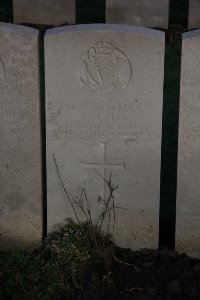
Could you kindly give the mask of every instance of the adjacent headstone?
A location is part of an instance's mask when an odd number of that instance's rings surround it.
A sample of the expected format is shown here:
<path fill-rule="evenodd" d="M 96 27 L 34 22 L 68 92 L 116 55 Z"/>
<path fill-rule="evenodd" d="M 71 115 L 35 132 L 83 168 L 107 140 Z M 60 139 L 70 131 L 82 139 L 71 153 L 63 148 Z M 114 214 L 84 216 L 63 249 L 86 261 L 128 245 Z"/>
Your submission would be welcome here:
<path fill-rule="evenodd" d="M 106 23 L 124 24 L 141 26 L 153 28 L 168 28 L 169 10 L 169 0 L 128 0 L 106 0 Z"/>
<path fill-rule="evenodd" d="M 183 34 L 182 55 L 181 80 L 180 110 L 179 125 L 178 168 L 177 197 L 176 235 L 176 249 L 180 252 L 185 252 L 191 256 L 196 256 L 200 257 L 200 200 L 200 145 L 200 91 L 200 30 L 199 30 Z"/>
<path fill-rule="evenodd" d="M 42 203 L 41 180 L 41 152 L 40 119 L 39 83 L 38 40 L 39 34 L 37 30 L 16 25 L 0 23 L 0 126 L 0 231 L 0 251 L 5 251 L 18 248 L 23 248 L 28 249 L 33 247 L 41 241 L 42 235 Z"/>
<path fill-rule="evenodd" d="M 188 29 L 200 28 L 200 0 L 189 0 L 189 14 L 188 25 Z"/>
<path fill-rule="evenodd" d="M 56 26 L 64 24 L 75 24 L 76 8 L 76 0 L 29 0 L 31 1 L 23 0 L 13 0 L 13 11 L 14 23 L 20 24 L 21 23 L 43 24 Z"/>
<path fill-rule="evenodd" d="M 115 214 L 113 210 L 112 197 L 104 223 L 104 228 L 109 227 L 112 234 L 114 226 L 115 243 L 123 247 L 130 247 L 136 250 L 144 247 L 158 248 L 159 198 L 160 166 L 163 88 L 164 58 L 164 33 L 158 31 L 131 26 L 109 25 L 78 25 L 48 30 L 45 37 L 46 92 L 47 140 L 47 165 L 48 231 L 52 230 L 55 224 L 64 222 L 68 218 L 76 219 L 71 204 L 73 205 L 80 221 L 86 220 L 83 210 L 88 214 L 88 207 L 94 223 L 100 220 L 105 208 L 105 204 L 102 199 L 106 200 L 109 194 L 107 182 L 112 176 L 112 184 L 120 186 L 114 192 L 114 200 Z"/>

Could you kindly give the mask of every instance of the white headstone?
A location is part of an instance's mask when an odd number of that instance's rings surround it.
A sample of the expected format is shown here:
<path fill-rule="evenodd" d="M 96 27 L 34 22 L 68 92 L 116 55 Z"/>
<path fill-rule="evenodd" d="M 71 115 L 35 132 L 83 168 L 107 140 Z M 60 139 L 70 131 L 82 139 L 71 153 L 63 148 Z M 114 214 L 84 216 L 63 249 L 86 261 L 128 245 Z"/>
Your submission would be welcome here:
<path fill-rule="evenodd" d="M 153 28 L 168 28 L 169 10 L 169 0 L 128 0 L 106 0 L 106 23 L 124 24 L 141 26 Z"/>
<path fill-rule="evenodd" d="M 183 34 L 182 55 L 181 80 L 180 110 L 179 125 L 178 170 L 177 195 L 176 235 L 176 249 L 180 252 L 185 252 L 190 255 L 200 257 L 200 201 L 199 203 L 200 195 L 200 133 L 200 101 L 199 103 L 200 95 L 200 30 L 199 30 Z"/>
<path fill-rule="evenodd" d="M 37 30 L 15 25 L 0 23 L 0 126 L 0 197 L 0 250 L 8 250 L 18 248 L 30 248 L 39 243 L 42 237 L 42 210 L 41 175 L 40 109 L 39 92 L 39 66 L 38 57 L 39 33 Z"/>
<path fill-rule="evenodd" d="M 96 222 L 104 209 L 102 201 L 98 202 L 98 195 L 105 199 L 108 195 L 108 188 L 103 179 L 108 180 L 112 172 L 113 184 L 118 185 L 118 189 L 114 191 L 115 211 L 115 242 L 122 247 L 130 247 L 134 249 L 139 249 L 144 247 L 157 248 L 158 244 L 160 162 L 161 142 L 162 112 L 164 59 L 164 33 L 155 30 L 119 25 L 78 25 L 48 30 L 45 39 L 46 86 L 47 148 L 48 230 L 51 231 L 55 225 L 74 215 L 62 187 L 61 180 L 66 188 L 67 192 L 75 198 L 81 196 L 81 189 L 85 188 L 89 205 L 84 198 L 84 208 L 90 207 L 92 218 Z M 113 228 L 113 211 L 109 210 L 111 214 L 110 227 L 111 233 Z M 80 210 L 76 207 L 79 217 L 83 221 Z M 109 223 L 108 217 L 103 226 Z"/>
<path fill-rule="evenodd" d="M 13 0 L 13 13 L 14 23 L 18 24 L 23 23 L 41 24 L 52 25 L 58 26 L 64 24 L 74 24 L 76 17 L 76 0 L 28 0 L 30 1 L 24 0 Z"/>
<path fill-rule="evenodd" d="M 188 25 L 188 29 L 200 28 L 200 0 L 189 0 L 189 12 Z"/>

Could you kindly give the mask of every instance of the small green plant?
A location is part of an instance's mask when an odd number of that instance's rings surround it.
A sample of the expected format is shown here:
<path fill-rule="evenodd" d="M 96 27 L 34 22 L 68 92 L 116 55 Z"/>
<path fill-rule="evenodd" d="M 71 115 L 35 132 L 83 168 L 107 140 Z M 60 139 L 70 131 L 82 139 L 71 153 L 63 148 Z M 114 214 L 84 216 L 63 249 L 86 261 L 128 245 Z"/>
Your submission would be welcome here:
<path fill-rule="evenodd" d="M 0 275 L 0 281 L 3 289 L 2 293 L 10 299 L 31 300 L 40 299 L 44 300 L 53 298 L 56 299 L 74 299 L 75 295 L 83 291 L 92 270 L 96 271 L 98 265 L 102 264 L 101 272 L 95 279 L 95 284 L 100 285 L 104 287 L 108 272 L 109 260 L 111 260 L 112 250 L 112 246 L 108 239 L 96 228 L 92 228 L 92 225 L 87 223 L 78 224 L 72 222 L 58 227 L 56 231 L 51 233 L 45 241 L 43 247 L 37 249 L 32 253 L 17 252 L 9 254 L 0 254 L 0 261 L 1 268 Z M 91 239 L 91 230 L 95 234 L 95 238 L 98 248 Z"/>
<path fill-rule="evenodd" d="M 38 299 L 44 300 L 53 298 L 56 299 L 74 299 L 75 295 L 84 291 L 84 286 L 88 285 L 88 280 L 91 280 L 92 284 L 101 290 L 109 288 L 112 284 L 110 268 L 113 252 L 113 243 L 109 239 L 108 231 L 104 234 L 102 231 L 102 226 L 107 216 L 108 224 L 107 229 L 109 230 L 112 211 L 113 223 L 113 232 L 115 221 L 115 205 L 113 193 L 118 188 L 112 184 L 112 173 L 108 180 L 102 178 L 108 186 L 108 197 L 105 199 L 99 197 L 98 201 L 103 203 L 104 207 L 99 217 L 94 221 L 92 217 L 89 201 L 87 197 L 86 190 L 82 189 L 81 197 L 75 199 L 72 195 L 67 192 L 60 175 L 56 161 L 54 156 L 54 160 L 59 178 L 63 189 L 70 204 L 74 212 L 76 222 L 67 219 L 67 224 L 57 226 L 56 230 L 48 235 L 41 248 L 36 250 L 32 253 L 17 252 L 9 254 L 4 254 L 0 255 L 0 261 L 2 268 L 0 275 L 0 281 L 2 282 L 3 294 L 12 299 L 20 300 L 27 299 L 31 300 Z M 81 223 L 76 212 L 77 206 L 85 217 L 85 222 Z"/>
<path fill-rule="evenodd" d="M 90 236 L 87 237 L 95 244 L 98 249 L 98 244 L 96 240 L 95 232 L 94 231 L 94 227 L 98 231 L 102 231 L 102 226 L 107 227 L 106 234 L 111 236 L 109 232 L 112 232 L 113 244 L 114 242 L 114 235 L 116 219 L 116 209 L 125 209 L 122 207 L 115 205 L 114 192 L 119 186 L 112 184 L 112 174 L 111 172 L 108 179 L 102 177 L 102 175 L 98 173 L 98 174 L 102 179 L 106 185 L 108 193 L 104 198 L 100 196 L 98 198 L 98 203 L 102 205 L 103 208 L 102 211 L 96 220 L 92 216 L 90 208 L 90 202 L 87 195 L 85 188 L 82 188 L 81 194 L 79 198 L 77 196 L 76 198 L 70 193 L 67 190 L 62 179 L 56 159 L 53 153 L 53 158 L 57 173 L 60 182 L 63 190 L 66 196 L 66 199 L 70 205 L 74 213 L 75 220 L 79 224 L 81 224 L 77 211 L 77 207 L 81 211 L 86 223 L 92 225 L 91 227 Z M 112 231 L 110 228 L 112 220 Z M 105 226 L 105 222 L 107 222 L 107 226 Z"/>
<path fill-rule="evenodd" d="M 80 294 L 84 291 L 84 287 L 88 284 L 88 279 L 93 283 L 91 284 L 101 290 L 109 288 L 112 284 L 110 268 L 113 255 L 113 242 L 109 240 L 110 224 L 112 219 L 113 233 L 116 218 L 115 209 L 120 207 L 115 207 L 114 197 L 113 193 L 119 187 L 112 185 L 112 175 L 111 173 L 108 180 L 102 177 L 106 184 L 108 189 L 108 195 L 106 199 L 99 197 L 98 202 L 103 203 L 103 208 L 98 218 L 94 220 L 90 208 L 90 204 L 86 191 L 83 187 L 80 198 L 74 198 L 71 194 L 67 192 L 59 172 L 58 166 L 54 156 L 54 161 L 59 179 L 68 201 L 73 209 L 76 222 L 67 219 L 67 224 L 57 226 L 56 230 L 48 235 L 41 248 L 36 250 L 32 253 L 17 252 L 9 254 L 4 254 L 0 255 L 0 262 L 1 266 L 0 279 L 3 289 L 3 294 L 12 299 L 20 300 L 27 299 L 31 300 L 38 299 L 46 300 L 51 298 L 58 299 L 74 299 L 75 295 Z M 85 217 L 85 221 L 81 223 L 78 216 L 77 206 Z M 108 222 L 106 232 L 102 233 L 102 227 L 105 220 Z"/>
<path fill-rule="evenodd" d="M 69 297 L 72 291 L 72 289 L 67 281 L 64 283 L 58 271 L 53 262 L 49 260 L 45 260 L 41 257 L 37 255 L 29 254 L 21 252 L 15 252 L 10 254 L 2 254 L 0 257 L 1 272 L 0 275 L 1 283 L 4 295 L 10 299 L 14 299 L 18 300 L 25 299 L 45 299 L 43 300 L 49 299 L 52 297 L 55 299 L 67 299 L 64 297 Z"/>

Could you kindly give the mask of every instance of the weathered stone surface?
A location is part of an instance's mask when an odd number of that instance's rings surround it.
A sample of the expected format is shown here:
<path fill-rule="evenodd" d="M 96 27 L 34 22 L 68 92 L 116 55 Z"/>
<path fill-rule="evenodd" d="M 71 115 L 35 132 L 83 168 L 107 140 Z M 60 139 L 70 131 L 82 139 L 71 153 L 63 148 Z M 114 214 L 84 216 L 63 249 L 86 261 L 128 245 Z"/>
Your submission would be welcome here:
<path fill-rule="evenodd" d="M 13 9 L 14 23 L 20 24 L 21 23 L 45 24 L 50 25 L 56 25 L 54 26 L 65 24 L 75 24 L 76 6 L 76 0 L 29 0 L 31 1 L 23 0 L 13 0 Z"/>
<path fill-rule="evenodd" d="M 0 120 L 0 194 L 0 250 L 8 250 L 18 248 L 30 248 L 41 241 L 42 233 L 42 207 L 41 184 L 41 157 L 40 134 L 40 114 L 39 91 L 39 74 L 38 51 L 38 32 L 37 30 L 15 25 L 0 23 Z"/>
<path fill-rule="evenodd" d="M 183 34 L 182 56 L 181 79 L 180 111 L 179 124 L 178 178 L 177 187 L 177 204 L 176 227 L 176 249 L 180 252 L 185 252 L 189 255 L 194 256 L 200 256 L 200 225 L 199 221 L 200 215 L 200 204 L 199 200 L 200 196 L 200 161 L 199 157 L 200 149 L 200 101 L 199 103 L 200 95 L 200 30 L 199 30 Z"/>
<path fill-rule="evenodd" d="M 188 25 L 188 29 L 200 28 L 200 0 L 189 0 L 189 12 Z"/>
<path fill-rule="evenodd" d="M 128 0 L 106 0 L 106 23 L 124 24 L 141 26 L 153 28 L 168 28 L 169 8 L 169 0 Z"/>
<path fill-rule="evenodd" d="M 159 197 L 160 167 L 163 79 L 164 57 L 164 33 L 154 30 L 122 25 L 83 25 L 81 26 L 70 26 L 56 29 L 48 30 L 45 39 L 46 83 L 47 147 L 48 231 L 52 230 L 55 224 L 62 222 L 67 218 L 75 218 L 72 209 L 64 192 L 56 169 L 56 165 L 70 198 L 80 197 L 82 188 L 86 190 L 88 201 L 83 197 L 84 209 L 90 208 L 92 217 L 95 223 L 104 210 L 103 201 L 98 202 L 98 195 L 106 199 L 108 195 L 108 188 L 102 177 L 107 180 L 112 172 L 113 184 L 120 186 L 114 191 L 115 211 L 115 222 L 113 221 L 114 215 L 111 209 L 111 220 L 105 219 L 104 228 L 110 223 L 110 232 L 115 224 L 115 241 L 118 245 L 134 249 L 158 247 Z M 76 206 L 78 217 L 81 221 L 85 220 L 83 214 Z"/>

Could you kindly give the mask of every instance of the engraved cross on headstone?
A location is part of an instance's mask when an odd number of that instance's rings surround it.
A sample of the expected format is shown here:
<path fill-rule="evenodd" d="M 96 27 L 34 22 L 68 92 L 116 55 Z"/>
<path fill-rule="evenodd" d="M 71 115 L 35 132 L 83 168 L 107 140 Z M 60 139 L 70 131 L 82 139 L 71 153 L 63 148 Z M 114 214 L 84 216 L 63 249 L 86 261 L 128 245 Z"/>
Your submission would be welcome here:
<path fill-rule="evenodd" d="M 81 165 L 82 168 L 103 168 L 103 178 L 106 179 L 106 170 L 109 169 L 117 169 L 124 170 L 125 168 L 125 163 L 116 164 L 112 164 L 107 161 L 107 143 L 102 143 L 100 144 L 103 148 L 103 162 L 83 162 Z M 104 181 L 104 200 L 105 198 L 106 184 Z"/>

